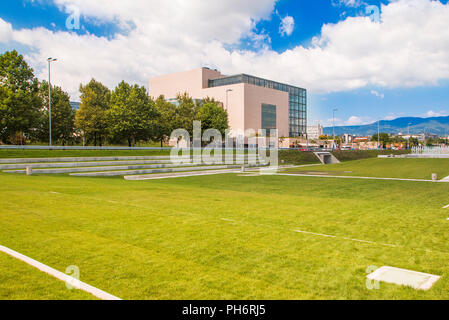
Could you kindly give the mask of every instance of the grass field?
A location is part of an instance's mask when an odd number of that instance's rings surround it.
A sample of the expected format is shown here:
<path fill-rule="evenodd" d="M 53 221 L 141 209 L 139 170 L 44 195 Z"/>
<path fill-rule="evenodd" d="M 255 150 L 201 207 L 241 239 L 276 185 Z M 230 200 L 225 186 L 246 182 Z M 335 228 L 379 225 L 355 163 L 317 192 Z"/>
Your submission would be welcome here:
<path fill-rule="evenodd" d="M 27 176 L 1 173 L 0 178 L 0 244 L 8 247 L 61 271 L 71 264 L 80 267 L 81 280 L 124 299 L 449 299 L 449 220 L 449 211 L 441 208 L 449 203 L 449 184 L 400 181 L 384 181 L 288 176 L 265 176 L 247 177 L 231 174 L 148 181 L 126 181 L 120 178 L 88 178 L 53 175 Z M 0 299 L 90 299 L 94 297 L 79 291 L 66 289 L 65 284 L 0 252 Z M 382 283 L 380 290 L 367 290 L 366 284 L 367 267 L 387 265 L 440 275 L 443 276 L 430 291 L 423 291 Z M 381 159 L 381 161 L 399 160 L 395 168 L 410 167 L 409 159 Z M 447 168 L 444 162 L 425 163 L 434 166 L 443 174 Z M 344 164 L 353 170 L 366 166 L 360 161 Z M 364 160 L 374 168 L 389 163 Z M 331 235 L 336 238 L 295 232 L 295 230 Z M 307 168 L 315 170 L 332 166 Z M 354 241 L 349 239 L 365 240 L 371 243 Z M 390 168 L 387 176 L 396 171 Z"/>
<path fill-rule="evenodd" d="M 417 179 L 422 179 L 431 180 L 431 173 L 437 173 L 440 180 L 441 179 L 449 176 L 449 159 L 420 159 L 410 158 L 406 159 L 396 158 L 389 158 L 381 159 L 376 158 L 372 159 L 368 159 L 345 162 L 338 164 L 329 165 L 286 169 L 285 171 L 291 173 L 308 173 L 312 174 L 319 173 L 325 173 L 329 175 L 348 176 L 383 177 Z"/>

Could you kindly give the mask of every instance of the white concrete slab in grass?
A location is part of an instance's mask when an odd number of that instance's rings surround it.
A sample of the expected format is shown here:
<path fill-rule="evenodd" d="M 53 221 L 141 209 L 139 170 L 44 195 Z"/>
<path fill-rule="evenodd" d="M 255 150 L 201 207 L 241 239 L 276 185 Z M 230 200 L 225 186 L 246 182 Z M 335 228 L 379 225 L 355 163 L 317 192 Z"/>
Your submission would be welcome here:
<path fill-rule="evenodd" d="M 367 276 L 369 280 L 374 280 L 389 283 L 411 287 L 418 290 L 427 290 L 431 289 L 434 284 L 440 279 L 440 276 L 425 273 L 404 269 L 388 266 L 383 266 Z"/>

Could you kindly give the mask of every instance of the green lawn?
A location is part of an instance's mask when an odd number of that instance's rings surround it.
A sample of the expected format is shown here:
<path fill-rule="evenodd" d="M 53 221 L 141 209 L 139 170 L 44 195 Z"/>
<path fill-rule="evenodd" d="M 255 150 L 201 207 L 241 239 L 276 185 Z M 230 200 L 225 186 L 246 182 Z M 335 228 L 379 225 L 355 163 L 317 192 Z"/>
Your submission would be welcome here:
<path fill-rule="evenodd" d="M 368 159 L 345 162 L 338 164 L 319 166 L 286 169 L 285 172 L 294 173 L 308 173 L 312 174 L 321 173 L 326 173 L 330 175 L 356 176 L 375 177 L 400 178 L 419 179 L 431 180 L 431 173 L 438 173 L 438 179 L 442 179 L 449 176 L 449 159 L 412 159 L 390 158 L 380 159 L 377 158 L 373 159 Z"/>
<path fill-rule="evenodd" d="M 10 256 L 0 252 L 0 264 L 1 268 L 0 279 L 0 299 L 6 300 L 41 299 L 53 300 L 58 299 L 95 299 L 91 295 L 80 290 L 68 290 L 65 283 L 50 276 Z"/>
<path fill-rule="evenodd" d="M 120 178 L 92 178 L 57 176 L 27 176 L 1 173 L 0 178 L 0 244 L 8 247 L 61 271 L 71 264 L 80 267 L 81 280 L 124 299 L 449 299 L 449 220 L 449 211 L 440 208 L 449 203 L 449 184 L 394 181 L 351 180 L 330 178 L 325 180 L 312 177 L 265 176 L 247 177 L 232 174 L 147 181 L 126 181 Z M 93 297 L 67 288 L 62 283 L 0 252 L 0 299 L 83 299 Z M 367 267 L 387 265 L 435 274 L 443 276 L 432 289 L 426 292 L 382 283 L 380 290 L 368 290 L 365 284 Z M 338 236 L 334 238 L 293 232 L 298 230 Z M 366 240 L 376 243 L 363 243 L 343 238 Z"/>

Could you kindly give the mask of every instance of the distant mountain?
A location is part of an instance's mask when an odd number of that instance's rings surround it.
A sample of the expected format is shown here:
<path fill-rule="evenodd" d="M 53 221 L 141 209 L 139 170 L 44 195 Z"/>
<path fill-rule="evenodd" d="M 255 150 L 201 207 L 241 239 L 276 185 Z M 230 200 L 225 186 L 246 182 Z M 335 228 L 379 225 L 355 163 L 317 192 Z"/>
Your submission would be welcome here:
<path fill-rule="evenodd" d="M 406 134 L 408 133 L 408 125 L 410 122 L 410 134 L 420 134 L 426 132 L 426 133 L 442 135 L 449 134 L 449 116 L 445 117 L 432 117 L 428 118 L 412 117 L 404 117 L 391 120 L 380 120 L 380 131 L 393 134 L 401 133 Z M 363 136 L 369 136 L 378 132 L 378 122 L 366 125 L 352 126 L 335 126 L 335 135 L 348 134 Z M 333 127 L 324 127 L 324 134 L 332 135 Z"/>

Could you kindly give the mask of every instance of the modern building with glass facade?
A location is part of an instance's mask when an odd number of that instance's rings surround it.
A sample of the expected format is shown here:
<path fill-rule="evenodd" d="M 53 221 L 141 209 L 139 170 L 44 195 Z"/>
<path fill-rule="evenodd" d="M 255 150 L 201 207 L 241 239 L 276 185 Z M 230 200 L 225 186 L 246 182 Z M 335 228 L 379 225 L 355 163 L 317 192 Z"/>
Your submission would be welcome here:
<path fill-rule="evenodd" d="M 307 126 L 307 93 L 305 89 L 245 74 L 240 74 L 226 77 L 216 70 L 202 68 L 195 70 L 166 75 L 150 79 L 149 94 L 154 97 L 162 95 L 168 100 L 175 99 L 177 94 L 187 92 L 193 99 L 202 99 L 206 97 L 210 97 L 222 102 L 229 115 L 229 124 L 231 128 L 244 130 L 251 129 L 279 129 L 279 137 L 298 137 L 306 134 Z"/>

